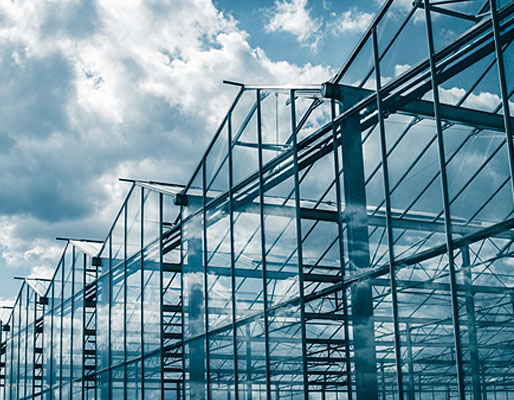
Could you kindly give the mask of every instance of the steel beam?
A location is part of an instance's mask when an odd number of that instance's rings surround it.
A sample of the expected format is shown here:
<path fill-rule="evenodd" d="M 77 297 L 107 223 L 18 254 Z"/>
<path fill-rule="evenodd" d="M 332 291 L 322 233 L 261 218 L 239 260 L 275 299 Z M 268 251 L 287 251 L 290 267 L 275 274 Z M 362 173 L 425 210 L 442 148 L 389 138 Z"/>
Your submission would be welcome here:
<path fill-rule="evenodd" d="M 497 114 L 465 107 L 446 104 L 440 104 L 440 115 L 441 119 L 448 122 L 472 127 L 477 129 L 490 130 L 500 132 L 504 132 L 504 117 Z M 433 101 L 422 100 L 400 95 L 388 98 L 383 104 L 383 109 L 386 116 L 396 112 L 408 115 L 417 116 L 434 119 L 435 118 Z M 343 102 L 348 108 L 376 93 L 375 91 L 341 84 L 335 84 L 328 82 L 324 84 L 322 93 L 325 97 L 330 98 Z M 365 120 L 365 126 L 367 127 L 378 122 L 378 116 L 373 115 L 371 120 Z M 363 120 L 366 115 L 371 115 L 375 109 L 369 107 L 363 117 Z M 506 120 L 510 121 L 510 126 L 514 128 L 514 118 L 510 117 Z"/>

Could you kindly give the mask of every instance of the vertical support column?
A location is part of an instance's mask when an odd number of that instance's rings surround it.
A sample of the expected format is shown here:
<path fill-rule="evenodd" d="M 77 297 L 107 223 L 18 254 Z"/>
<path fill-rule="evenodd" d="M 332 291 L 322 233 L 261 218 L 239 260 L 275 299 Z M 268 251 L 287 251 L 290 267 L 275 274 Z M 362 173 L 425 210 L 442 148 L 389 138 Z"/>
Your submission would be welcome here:
<path fill-rule="evenodd" d="M 466 304 L 467 322 L 469 341 L 472 378 L 473 396 L 473 400 L 481 400 L 480 375 L 479 357 L 477 340 L 474 295 L 472 285 L 472 277 L 470 261 L 469 247 L 466 245 L 461 248 L 462 260 L 462 267 L 464 271 L 465 300 Z"/>
<path fill-rule="evenodd" d="M 112 259 L 113 258 L 112 251 L 112 232 L 109 235 L 109 251 L 108 274 L 109 289 L 108 294 L 109 298 L 108 299 L 109 308 L 108 325 L 108 365 L 111 365 L 112 355 L 112 293 L 112 289 L 113 285 L 112 278 L 112 268 L 113 264 Z M 108 389 L 109 397 L 112 398 L 112 373 L 110 370 L 108 373 Z"/>
<path fill-rule="evenodd" d="M 300 196 L 299 179 L 298 156 L 296 126 L 295 92 L 291 89 L 290 93 L 291 109 L 291 125 L 293 142 L 294 174 L 295 198 L 296 225 L 297 247 L 299 275 L 300 315 L 302 348 L 304 391 L 304 398 L 308 400 L 309 396 L 308 389 L 307 358 L 306 331 L 304 296 L 303 254 L 302 247 L 302 236 L 301 225 L 300 202 L 301 198 Z"/>
<path fill-rule="evenodd" d="M 73 323 L 70 323 L 70 335 L 69 352 L 70 356 L 69 377 L 69 399 L 72 400 L 73 392 L 73 364 L 74 352 L 73 354 L 74 346 L 74 330 Z M 75 301 L 74 297 L 75 285 L 75 246 L 72 246 L 71 265 L 69 266 L 71 269 L 71 300 L 70 321 L 73 322 L 75 313 Z M 84 261 L 84 269 L 87 267 Z M 82 399 L 83 397 L 83 391 L 82 393 Z M 85 303 L 84 306 L 85 309 Z"/>
<path fill-rule="evenodd" d="M 342 121 L 342 132 L 341 136 L 343 157 L 345 201 L 346 206 L 345 215 L 347 225 L 348 243 L 348 256 L 351 267 L 356 270 L 369 268 L 370 264 L 365 184 L 362 143 L 359 115 L 353 115 Z M 378 400 L 378 393 L 373 312 L 372 288 L 369 280 L 353 285 L 351 289 L 354 354 L 357 400 Z"/>
<path fill-rule="evenodd" d="M 230 247 L 231 281 L 232 330 L 233 342 L 234 372 L 235 400 L 239 400 L 239 394 L 238 381 L 239 383 L 238 362 L 237 328 L 236 321 L 237 314 L 236 309 L 236 291 L 235 262 L 234 227 L 233 184 L 233 168 L 232 145 L 232 114 L 229 112 L 227 121 L 228 137 L 228 159 L 229 181 L 229 217 Z M 247 357 L 247 378 L 250 379 L 249 377 L 251 366 L 250 359 Z M 247 384 L 247 398 L 251 400 L 251 385 Z M 249 329 L 246 342 L 247 352 L 249 349 Z M 239 97 L 241 94 L 243 89 L 240 90 Z"/>
<path fill-rule="evenodd" d="M 411 329 L 410 324 L 406 323 L 406 334 L 407 348 L 408 362 L 409 384 L 409 392 L 408 396 L 409 400 L 415 400 L 414 374 L 413 363 L 412 346 L 411 333 Z"/>
<path fill-rule="evenodd" d="M 123 338 L 124 348 L 123 352 L 124 356 L 124 361 L 123 365 L 124 369 L 124 375 L 123 396 L 124 400 L 128 400 L 127 397 L 127 291 L 128 287 L 127 280 L 127 232 L 128 210 L 128 196 L 127 200 L 124 205 L 124 223 L 123 254 L 124 262 L 123 283 L 124 287 L 123 302 L 123 309 L 124 307 L 123 316 L 124 314 L 123 323 Z M 133 190 L 134 184 L 132 185 L 131 191 Z"/>
<path fill-rule="evenodd" d="M 203 269 L 204 291 L 203 295 L 204 299 L 205 345 L 205 373 L 204 378 L 206 382 L 206 397 L 208 400 L 211 398 L 210 379 L 210 369 L 209 346 L 209 317 L 208 294 L 208 284 L 207 271 L 208 257 L 207 253 L 208 249 L 207 236 L 207 222 L 206 205 L 207 201 L 206 168 L 206 160 L 204 157 L 203 162 L 202 174 L 203 198 L 202 212 L 203 224 Z"/>
<path fill-rule="evenodd" d="M 63 378 L 62 380 L 63 370 L 63 344 L 66 340 L 65 337 L 63 342 L 63 323 L 64 305 L 63 307 L 64 299 L 64 273 L 65 267 L 64 263 L 66 258 L 62 258 L 62 264 L 60 270 L 60 278 L 61 282 L 60 295 L 60 306 L 59 304 L 60 312 L 60 327 L 59 334 L 60 332 L 59 343 L 59 348 L 60 352 L 59 357 L 59 388 L 58 390 L 59 394 L 58 396 L 59 400 L 62 400 L 62 384 Z"/>
<path fill-rule="evenodd" d="M 401 353 L 400 334 L 397 289 L 395 270 L 395 260 L 391 207 L 389 177 L 385 126 L 382 105 L 380 62 L 376 27 L 374 26 L 372 30 L 373 46 L 377 100 L 377 107 L 379 124 L 380 142 L 383 176 L 384 194 L 386 213 L 386 227 L 389 261 L 389 268 L 393 326 L 395 353 L 396 373 L 398 392 L 398 397 L 403 400 L 404 396 Z"/>
<path fill-rule="evenodd" d="M 193 345 L 190 345 L 190 364 L 189 366 L 190 370 L 191 392 L 194 398 L 205 398 L 205 363 L 206 353 L 204 340 L 196 340 Z M 189 313 L 190 335 L 193 337 L 199 334 L 204 329 L 199 327 L 198 321 L 201 321 L 203 317 L 203 311 L 201 306 L 204 302 L 204 294 L 201 285 L 195 284 L 190 287 Z M 193 239 L 188 241 L 188 265 L 195 265 L 202 266 L 202 244 L 201 239 Z M 197 271 L 202 274 L 204 271 Z"/>
<path fill-rule="evenodd" d="M 382 400 L 386 400 L 386 389 L 385 376 L 384 365 L 383 360 L 380 364 L 381 376 L 381 394 L 382 394 L 381 398 Z"/>
<path fill-rule="evenodd" d="M 164 361 L 165 357 L 164 346 L 164 306 L 163 308 L 164 300 L 164 286 L 163 282 L 164 278 L 163 267 L 163 194 L 159 192 L 159 289 L 160 297 L 159 295 L 160 318 L 160 368 L 160 388 L 161 396 L 160 400 L 164 400 L 165 396 L 164 375 L 164 368 L 165 364 Z M 182 243 L 181 239 L 181 254 L 183 254 Z M 183 348 L 181 353 L 184 353 Z M 181 296 L 183 298 L 182 293 Z"/>
<path fill-rule="evenodd" d="M 458 307 L 457 288 L 451 224 L 451 218 L 449 200 L 443 133 L 440 113 L 438 85 L 434 55 L 435 52 L 434 47 L 429 0 L 424 0 L 424 6 L 430 66 L 432 88 L 433 92 L 434 115 L 435 117 L 439 160 L 442 191 L 447 253 L 448 255 L 448 260 L 452 314 L 454 333 L 454 338 L 456 361 L 458 392 L 459 400 L 465 400 L 465 392 L 463 362 L 462 357 Z"/>
<path fill-rule="evenodd" d="M 264 322 L 266 370 L 266 388 L 267 398 L 271 400 L 271 373 L 270 362 L 269 339 L 268 303 L 267 278 L 266 245 L 264 206 L 264 188 L 263 165 L 262 142 L 261 105 L 261 94 L 260 89 L 256 90 L 257 114 L 257 128 L 258 150 L 258 165 L 259 187 L 260 218 L 261 230 L 261 253 L 262 257 L 263 289 Z"/>
<path fill-rule="evenodd" d="M 348 400 L 352 400 L 352 380 L 351 369 L 350 352 L 349 337 L 347 295 L 346 288 L 344 284 L 345 274 L 344 247 L 343 238 L 344 238 L 343 227 L 342 200 L 342 194 L 340 178 L 340 168 L 338 144 L 337 131 L 334 121 L 336 117 L 335 108 L 335 100 L 331 98 L 331 124 L 332 132 L 333 154 L 334 169 L 336 196 L 336 206 L 338 218 L 337 220 L 338 226 L 338 239 L 340 263 L 341 268 L 342 290 L 342 296 L 343 316 L 344 318 L 343 325 L 345 344 L 345 360 L 347 387 L 347 394 Z"/>
<path fill-rule="evenodd" d="M 190 283 L 189 290 L 188 313 L 189 311 L 189 336 L 193 338 L 200 335 L 204 332 L 206 327 L 204 319 L 206 311 L 205 308 L 205 295 L 204 291 L 205 277 L 205 271 L 203 253 L 203 242 L 202 238 L 194 237 L 196 238 L 189 238 L 187 244 L 187 258 L 188 272 L 200 277 L 197 281 Z M 206 339 L 200 338 L 189 343 L 189 358 L 190 382 L 191 397 L 197 399 L 205 399 L 206 351 Z M 203 233 L 203 226 L 198 221 L 198 216 L 191 219 L 188 228 L 194 231 Z M 199 215 L 203 220 L 203 212 Z"/>
<path fill-rule="evenodd" d="M 25 339 L 24 342 L 24 352 L 23 356 L 24 358 L 23 365 L 24 370 L 23 389 L 23 397 L 27 396 L 27 391 L 28 363 L 28 354 L 29 332 L 28 326 L 29 306 L 29 288 L 26 282 L 25 283 L 26 288 L 25 293 L 26 293 L 25 298 L 25 321 L 24 326 L 23 324 L 24 329 L 20 329 L 20 336 L 23 335 Z"/>
<path fill-rule="evenodd" d="M 48 387 L 49 393 L 53 392 L 52 391 L 53 381 L 53 374 L 54 362 L 53 364 L 54 356 L 54 312 L 55 314 L 54 305 L 55 307 L 54 298 L 54 287 L 55 283 L 52 283 L 50 289 L 50 296 L 51 302 L 49 302 L 50 324 L 50 335 L 49 339 L 50 345 L 48 357 L 49 357 L 49 365 L 48 372 L 49 376 L 48 381 L 49 382 Z M 12 366 L 12 359 L 11 361 L 11 368 Z"/>
<path fill-rule="evenodd" d="M 141 187 L 140 192 L 141 194 L 140 201 L 140 252 L 141 256 L 140 261 L 140 288 L 141 292 L 140 303 L 140 334 L 141 356 L 141 398 L 145 399 L 145 358 L 144 325 L 144 308 L 145 286 L 145 252 L 143 251 L 144 247 L 144 227 L 145 217 L 144 213 L 145 199 L 145 188 Z"/>

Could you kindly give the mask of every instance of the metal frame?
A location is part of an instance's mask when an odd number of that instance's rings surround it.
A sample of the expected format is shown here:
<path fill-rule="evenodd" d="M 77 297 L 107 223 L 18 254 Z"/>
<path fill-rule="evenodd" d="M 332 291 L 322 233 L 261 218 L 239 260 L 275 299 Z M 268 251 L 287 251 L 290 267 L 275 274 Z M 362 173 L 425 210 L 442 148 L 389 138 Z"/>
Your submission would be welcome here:
<path fill-rule="evenodd" d="M 10 318 L 7 339 L 0 335 L 0 393 L 4 399 L 72 397 L 71 384 L 81 385 L 83 400 L 103 397 L 220 398 L 246 399 L 283 397 L 368 399 L 450 397 L 482 399 L 490 393 L 505 398 L 514 392 L 514 291 L 509 261 L 514 255 L 514 150 L 509 102 L 513 93 L 507 54 L 514 45 L 514 3 L 506 3 L 499 10 L 495 0 L 482 3 L 417 0 L 409 12 L 396 17 L 393 31 L 383 28 L 397 10 L 393 1 L 386 1 L 349 59 L 334 78 L 322 85 L 286 86 L 235 84 L 241 88 L 187 186 L 135 179 L 105 242 L 69 240 L 54 276 L 42 295 L 24 282 Z M 406 71 L 391 79 L 387 77 L 392 50 L 407 36 L 416 34 L 426 41 L 427 51 Z M 500 88 L 489 111 L 474 105 L 473 98 L 490 87 Z M 439 44 L 439 25 L 450 19 L 460 34 L 452 43 Z M 74 371 L 74 341 L 81 340 L 82 376 L 65 380 L 63 371 Z M 451 105 L 443 96 L 457 82 L 466 87 Z M 83 261 L 82 283 L 75 281 L 75 254 Z M 82 338 L 74 334 L 74 319 L 81 318 Z M 197 299 L 187 289 L 193 283 L 198 284 Z M 158 285 L 148 282 L 145 274 L 156 274 Z M 71 282 L 65 283 L 64 268 L 71 268 Z M 72 296 L 65 296 L 63 284 L 72 285 Z M 153 313 L 158 313 L 158 322 L 145 323 Z M 76 313 L 74 304 L 83 301 L 82 313 Z M 193 239 L 189 230 L 201 221 Z M 151 195 L 158 201 L 152 204 L 144 200 Z M 115 288 L 124 290 L 116 302 Z M 71 305 L 70 316 L 62 311 Z"/>

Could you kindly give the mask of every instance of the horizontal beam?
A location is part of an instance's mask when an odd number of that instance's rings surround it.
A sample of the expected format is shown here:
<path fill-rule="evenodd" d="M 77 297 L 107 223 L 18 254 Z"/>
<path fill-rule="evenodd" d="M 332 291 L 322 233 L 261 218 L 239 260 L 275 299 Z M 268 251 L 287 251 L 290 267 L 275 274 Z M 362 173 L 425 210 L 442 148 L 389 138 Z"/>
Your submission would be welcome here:
<path fill-rule="evenodd" d="M 504 132 L 503 116 L 488 112 L 464 107 L 445 104 L 440 104 L 441 119 L 448 122 L 476 128 Z M 432 101 L 414 99 L 407 102 L 405 96 L 398 96 L 398 98 L 394 98 L 385 102 L 383 107 L 387 115 L 397 112 L 409 115 L 430 118 L 434 118 L 434 106 Z M 351 106 L 375 93 L 374 91 L 368 89 L 358 88 L 346 85 L 336 85 L 327 81 L 324 85 L 324 94 L 328 97 L 342 102 L 347 106 Z M 372 118 L 375 123 L 379 120 L 375 114 Z M 514 118 L 509 118 L 514 129 Z M 369 109 L 368 114 L 375 110 Z M 366 126 L 370 125 L 367 120 Z"/>

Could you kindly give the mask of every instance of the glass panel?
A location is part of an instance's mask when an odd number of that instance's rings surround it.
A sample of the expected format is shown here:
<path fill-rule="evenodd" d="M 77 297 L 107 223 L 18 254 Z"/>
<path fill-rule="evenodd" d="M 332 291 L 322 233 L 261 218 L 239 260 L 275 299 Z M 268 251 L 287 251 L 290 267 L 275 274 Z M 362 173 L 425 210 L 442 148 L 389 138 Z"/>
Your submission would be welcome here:
<path fill-rule="evenodd" d="M 111 237 L 112 245 L 112 261 L 111 265 L 114 267 L 124 260 L 125 254 L 124 244 L 125 238 L 125 232 L 124 228 L 125 222 L 125 207 L 123 207 L 112 229 Z"/>
<path fill-rule="evenodd" d="M 143 225 L 144 238 L 143 242 L 145 246 L 155 241 L 159 238 L 159 193 L 149 190 L 144 190 L 144 227 Z M 173 222 L 174 220 L 169 220 L 169 222 Z"/>
<path fill-rule="evenodd" d="M 261 104 L 261 125 L 262 139 L 263 163 L 265 164 L 270 160 L 290 149 L 292 141 L 291 132 L 292 134 L 291 117 L 290 93 L 286 93 L 270 91 L 261 92 L 263 97 Z"/>
<path fill-rule="evenodd" d="M 150 400 L 161 400 L 161 356 L 153 356 L 144 359 L 144 398 Z M 170 391 L 166 391 L 166 398 L 175 398 L 170 393 Z"/>
<path fill-rule="evenodd" d="M 110 305 L 109 301 L 110 293 L 110 275 L 108 273 L 98 280 L 97 319 L 97 369 L 100 370 L 109 366 L 109 325 Z"/>
<path fill-rule="evenodd" d="M 236 185 L 251 174 L 257 171 L 258 160 L 257 145 L 257 121 L 256 112 L 257 108 L 255 91 L 245 91 L 232 115 L 232 151 L 233 165 L 238 167 L 233 169 L 233 183 Z"/>
<path fill-rule="evenodd" d="M 285 397 L 296 398 L 301 397 L 304 391 L 303 380 L 302 336 L 300 307 L 283 304 L 289 300 L 299 297 L 300 291 L 297 239 L 294 183 L 293 178 L 288 178 L 265 193 L 264 215 L 266 271 L 267 298 L 269 333 L 269 353 L 272 382 L 271 391 L 276 398 Z"/>
<path fill-rule="evenodd" d="M 362 47 L 360 51 L 351 64 L 347 69 L 339 82 L 339 83 L 357 87 L 364 87 L 374 89 L 374 82 L 369 79 L 373 72 L 373 63 L 371 41 L 369 38 Z"/>
<path fill-rule="evenodd" d="M 74 379 L 82 377 L 82 361 L 83 323 L 83 299 L 79 296 L 74 299 L 73 308 L 72 328 L 73 330 L 72 334 L 73 342 L 73 351 L 72 360 L 73 364 L 72 371 L 72 378 Z M 81 382 L 73 383 L 73 392 L 76 394 L 81 392 Z"/>
<path fill-rule="evenodd" d="M 235 371 L 233 339 L 233 331 L 230 327 L 217 334 L 209 336 L 209 357 L 210 391 L 211 399 L 230 399 L 235 397 Z"/>
<path fill-rule="evenodd" d="M 424 11 L 420 6 L 413 10 L 411 5 L 407 6 L 402 2 L 394 2 L 385 17 L 379 25 L 377 31 L 379 51 L 379 55 L 381 62 L 380 69 L 382 86 L 399 76 L 422 60 L 426 59 L 428 55 L 426 40 L 426 31 Z M 376 87 L 375 81 L 368 87 L 374 91 Z M 370 51 L 369 56 L 372 63 L 373 58 Z"/>
<path fill-rule="evenodd" d="M 60 304 L 60 299 L 62 292 L 57 292 L 57 286 L 54 290 L 54 304 L 55 306 L 53 316 L 53 348 L 52 379 L 53 385 L 60 385 L 61 367 L 61 340 L 62 334 L 61 330 L 62 324 L 62 307 Z M 59 285 L 59 289 L 61 288 Z"/>
<path fill-rule="evenodd" d="M 264 324 L 264 318 L 250 319 L 237 326 L 237 348 L 239 383 L 238 381 L 239 398 L 247 399 L 250 398 L 266 398 L 266 348 Z"/>
<path fill-rule="evenodd" d="M 62 317 L 62 340 L 61 344 L 62 358 L 62 368 L 61 373 L 62 379 L 62 384 L 68 384 L 70 380 L 71 366 L 72 332 L 71 327 L 72 319 L 71 317 L 72 305 L 70 300 L 64 302 L 63 306 Z"/>
<path fill-rule="evenodd" d="M 213 144 L 205 160 L 206 182 L 206 187 L 207 203 L 221 194 L 226 192 L 228 188 L 228 126 L 226 123 L 221 130 L 219 135 Z"/>
<path fill-rule="evenodd" d="M 204 275 L 203 254 L 203 227 L 202 216 L 201 214 L 194 217 L 184 224 L 183 233 L 184 259 L 183 274 L 184 296 L 184 338 L 187 339 L 205 333 L 205 327 Z"/>
<path fill-rule="evenodd" d="M 192 213 L 196 212 L 203 204 L 203 166 L 201 166 L 195 176 L 187 192 L 188 202 L 187 206 L 183 207 L 183 218 L 184 220 L 189 217 Z M 175 220 L 169 219 L 165 219 L 164 222 L 172 222 Z"/>
<path fill-rule="evenodd" d="M 126 314 L 126 343 L 127 359 L 130 360 L 141 355 L 141 334 L 142 336 L 141 326 L 141 253 L 127 260 Z"/>
<path fill-rule="evenodd" d="M 431 15 L 434 37 L 434 46 L 436 52 L 451 44 L 465 32 L 473 26 L 476 22 L 473 18 L 479 11 L 483 4 L 477 1 L 465 1 L 463 2 L 443 4 L 431 9 Z M 453 15 L 448 15 L 447 12 L 454 13 Z"/>
<path fill-rule="evenodd" d="M 130 257 L 140 251 L 141 247 L 141 200 L 142 202 L 141 193 L 142 187 L 134 186 L 132 191 L 130 192 L 127 203 L 127 208 L 126 247 L 127 257 Z"/>
<path fill-rule="evenodd" d="M 137 400 L 142 399 L 142 388 L 141 383 L 142 381 L 141 360 L 127 364 L 127 381 L 126 393 L 127 399 L 132 399 Z"/>
<path fill-rule="evenodd" d="M 229 217 L 227 213 L 227 204 L 223 204 L 215 209 L 207 211 L 207 278 L 208 310 L 208 321 L 210 329 L 231 323 L 232 305 L 232 284 L 230 246 L 230 236 Z"/>
<path fill-rule="evenodd" d="M 112 270 L 112 277 L 111 283 L 112 287 L 111 294 L 112 298 L 111 303 L 111 321 L 110 325 L 111 329 L 111 363 L 114 364 L 123 361 L 125 356 L 124 351 L 124 339 L 125 331 L 124 327 L 125 321 L 124 293 L 125 289 L 124 278 L 124 265 L 122 264 Z"/>
<path fill-rule="evenodd" d="M 144 300 L 143 307 L 144 322 L 143 326 L 144 332 L 144 352 L 147 353 L 160 348 L 160 309 L 161 299 L 160 290 L 159 245 L 156 243 L 144 251 L 144 278 L 143 287 L 144 291 L 143 296 Z"/>
<path fill-rule="evenodd" d="M 272 381 L 271 389 L 273 398 L 278 399 L 283 397 L 295 399 L 299 399 L 304 398 L 303 365 L 302 349 L 301 342 L 302 342 L 300 324 L 300 307 L 294 307 L 282 308 L 269 314 L 269 353 Z"/>
<path fill-rule="evenodd" d="M 112 370 L 111 369 L 112 392 L 112 400 L 124 400 L 125 372 L 125 366 L 122 365 Z"/>

